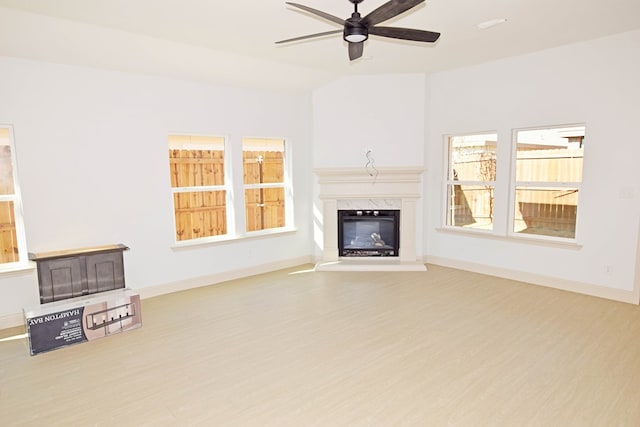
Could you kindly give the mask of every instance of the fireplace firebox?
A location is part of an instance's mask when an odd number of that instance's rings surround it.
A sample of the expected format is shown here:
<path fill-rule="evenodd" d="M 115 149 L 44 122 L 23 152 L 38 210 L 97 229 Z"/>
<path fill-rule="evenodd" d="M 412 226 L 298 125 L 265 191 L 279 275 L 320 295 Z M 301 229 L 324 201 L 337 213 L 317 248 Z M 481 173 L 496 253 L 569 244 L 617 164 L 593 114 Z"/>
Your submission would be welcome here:
<path fill-rule="evenodd" d="M 399 228 L 400 210 L 338 210 L 338 242 L 339 256 L 344 257 L 399 256 Z"/>

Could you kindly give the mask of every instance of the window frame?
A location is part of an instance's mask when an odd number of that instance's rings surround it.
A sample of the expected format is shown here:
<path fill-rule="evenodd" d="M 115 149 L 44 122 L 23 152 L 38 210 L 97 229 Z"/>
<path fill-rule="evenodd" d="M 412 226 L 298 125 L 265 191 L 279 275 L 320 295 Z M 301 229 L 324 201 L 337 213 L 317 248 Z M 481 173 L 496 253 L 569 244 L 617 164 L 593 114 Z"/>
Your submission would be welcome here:
<path fill-rule="evenodd" d="M 580 197 L 582 194 L 582 184 L 584 180 L 584 160 L 583 161 L 581 178 L 579 182 L 562 181 L 517 181 L 517 168 L 518 132 L 552 129 L 558 129 L 582 127 L 584 132 L 583 143 L 586 139 L 587 129 L 586 123 L 575 123 L 556 125 L 524 127 L 511 129 L 511 146 L 508 200 L 508 212 L 506 228 L 507 236 L 519 239 L 523 239 L 535 241 L 541 241 L 579 244 L 580 202 Z M 578 194 L 578 199 L 576 207 L 576 219 L 573 237 L 554 236 L 546 234 L 523 233 L 515 231 L 516 210 L 515 206 L 517 198 L 516 191 L 523 188 L 564 188 L 568 190 L 576 189 Z M 584 158 L 584 146 L 583 149 L 583 160 Z"/>
<path fill-rule="evenodd" d="M 260 137 L 246 136 L 238 138 L 232 135 L 224 135 L 212 133 L 178 132 L 170 131 L 167 135 L 222 138 L 224 139 L 224 185 L 217 186 L 175 187 L 171 186 L 171 176 L 169 175 L 169 189 L 171 200 L 171 219 L 173 240 L 172 249 L 177 250 L 194 246 L 214 244 L 244 239 L 295 232 L 294 215 L 293 182 L 292 178 L 293 170 L 293 149 L 289 139 L 285 137 Z M 270 139 L 284 141 L 284 183 L 264 183 L 262 188 L 284 188 L 285 200 L 285 226 L 252 231 L 246 231 L 246 210 L 244 192 L 245 186 L 243 176 L 243 145 L 242 139 Z M 179 192 L 192 192 L 194 188 L 198 191 L 226 191 L 226 211 L 227 233 L 220 235 L 181 240 L 177 240 L 176 229 L 175 200 L 173 195 Z M 171 174 L 170 161 L 168 157 L 167 170 Z M 251 187 L 257 184 L 246 184 Z M 171 149 L 171 145 L 167 145 L 167 149 Z"/>
<path fill-rule="evenodd" d="M 485 131 L 458 133 L 452 133 L 443 135 L 445 148 L 444 153 L 444 166 L 445 178 L 443 183 L 442 222 L 442 228 L 450 230 L 491 235 L 496 235 L 496 230 L 495 211 L 494 211 L 490 229 L 467 227 L 461 225 L 449 224 L 449 219 L 451 208 L 449 205 L 450 196 L 449 191 L 450 186 L 457 185 L 491 187 L 493 188 L 494 206 L 495 208 L 495 196 L 498 186 L 498 174 L 497 170 L 498 158 L 498 136 L 499 134 L 497 130 L 485 130 Z M 496 169 L 493 181 L 455 180 L 452 171 L 452 155 L 453 147 L 451 143 L 452 138 L 459 137 L 478 136 L 481 135 L 495 135 L 496 139 L 495 156 L 495 160 Z"/>
<path fill-rule="evenodd" d="M 242 176 L 244 176 L 244 144 L 245 140 L 268 140 L 281 141 L 283 144 L 283 182 L 278 182 L 258 183 L 246 184 L 243 179 L 241 183 L 242 191 L 242 195 L 244 225 L 243 233 L 248 236 L 252 236 L 276 233 L 293 229 L 293 188 L 291 176 L 292 172 L 292 148 L 288 139 L 284 137 L 262 136 L 242 136 L 240 143 L 240 147 L 242 162 L 241 166 L 242 172 Z M 285 208 L 284 209 L 284 226 L 260 229 L 250 231 L 247 229 L 246 198 L 246 190 L 257 189 L 270 189 L 272 188 L 283 188 Z"/>
<path fill-rule="evenodd" d="M 0 202 L 13 202 L 13 210 L 15 222 L 16 234 L 16 242 L 18 246 L 18 261 L 4 263 L 0 263 L 0 273 L 7 272 L 11 272 L 24 269 L 29 268 L 29 263 L 26 236 L 26 231 L 24 222 L 22 200 L 20 186 L 18 178 L 17 153 L 15 142 L 15 133 L 12 125 L 0 123 L 0 128 L 8 130 L 8 142 L 11 152 L 12 175 L 14 190 L 12 195 L 0 195 Z"/>
<path fill-rule="evenodd" d="M 175 187 L 171 186 L 171 177 L 169 174 L 169 183 L 171 194 L 173 237 L 175 246 L 189 246 L 195 244 L 227 240 L 235 234 L 235 225 L 233 201 L 233 186 L 231 172 L 231 157 L 228 137 L 221 135 L 182 132 L 169 132 L 167 138 L 174 136 L 204 137 L 215 138 L 219 138 L 223 140 L 224 185 L 218 185 Z M 203 193 L 213 191 L 225 191 L 225 209 L 226 233 L 218 235 L 200 237 L 182 240 L 177 240 L 177 228 L 176 217 L 175 194 L 184 193 Z M 169 142 L 168 147 L 169 150 L 174 149 Z M 169 167 L 169 173 L 171 173 L 171 168 Z"/>

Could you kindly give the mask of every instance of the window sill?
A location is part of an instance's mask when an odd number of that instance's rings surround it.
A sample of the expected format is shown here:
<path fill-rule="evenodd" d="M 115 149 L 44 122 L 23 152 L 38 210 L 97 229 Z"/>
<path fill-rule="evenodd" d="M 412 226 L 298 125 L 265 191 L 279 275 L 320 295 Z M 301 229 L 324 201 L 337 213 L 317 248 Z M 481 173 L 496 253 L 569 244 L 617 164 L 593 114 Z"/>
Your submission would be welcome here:
<path fill-rule="evenodd" d="M 36 263 L 29 261 L 25 263 L 15 263 L 11 265 L 0 265 L 0 278 L 10 277 L 13 276 L 31 274 L 36 268 Z"/>
<path fill-rule="evenodd" d="M 581 249 L 582 245 L 573 240 L 568 240 L 549 237 L 550 238 L 538 237 L 531 235 L 508 235 L 496 234 L 490 231 L 457 228 L 451 227 L 437 227 L 436 231 L 440 232 L 465 235 L 468 236 L 515 242 L 553 247 L 572 249 Z"/>
<path fill-rule="evenodd" d="M 194 247 L 230 243 L 249 239 L 253 239 L 274 236 L 278 236 L 295 233 L 297 229 L 293 227 L 283 227 L 285 228 L 270 229 L 247 233 L 242 235 L 229 235 L 210 237 L 178 242 L 171 246 L 172 249 L 177 250 Z"/>

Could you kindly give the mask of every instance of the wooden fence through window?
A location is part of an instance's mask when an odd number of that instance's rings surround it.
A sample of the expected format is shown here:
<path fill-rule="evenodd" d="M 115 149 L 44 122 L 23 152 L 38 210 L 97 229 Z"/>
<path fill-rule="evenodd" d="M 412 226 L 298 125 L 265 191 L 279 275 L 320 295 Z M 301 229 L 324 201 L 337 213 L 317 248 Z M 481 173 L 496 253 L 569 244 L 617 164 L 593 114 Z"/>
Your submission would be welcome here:
<path fill-rule="evenodd" d="M 9 263 L 19 261 L 18 245 L 17 240 L 16 225 L 14 211 L 14 204 L 10 200 L 5 202 L 0 202 L 0 263 Z"/>
<path fill-rule="evenodd" d="M 565 187 L 551 188 L 536 187 L 533 185 L 517 188 L 515 206 L 515 231 L 536 234 L 549 234 L 564 237 L 574 237 L 577 216 L 578 194 L 577 188 Z M 533 183 L 538 182 L 550 183 L 555 182 L 575 182 L 577 187 L 582 179 L 583 154 L 581 150 L 569 149 L 518 151 L 516 181 Z M 480 185 L 453 185 L 454 202 L 450 219 L 453 225 L 464 226 L 472 226 L 491 224 L 493 217 L 493 187 Z M 474 158 L 470 156 L 470 161 L 455 163 L 456 176 L 467 177 L 481 176 L 482 164 L 486 159 Z M 489 180 L 495 179 L 495 165 L 493 171 Z"/>
<path fill-rule="evenodd" d="M 244 184 L 283 184 L 276 187 L 247 189 L 244 194 L 246 226 L 247 232 L 285 226 L 284 160 L 282 151 L 243 151 Z M 215 191 L 207 190 L 174 193 L 176 236 L 177 241 L 227 234 L 226 209 L 226 191 L 222 190 Z M 224 185 L 224 152 L 220 150 L 199 150 L 169 149 L 172 188 L 189 187 L 198 187 Z"/>
<path fill-rule="evenodd" d="M 0 263 L 5 263 L 18 262 L 19 258 L 14 203 L 15 202 L 9 200 L 0 202 Z M 15 191 L 12 162 L 11 147 L 7 145 L 0 145 L 0 194 L 5 195 L 13 195 Z M 8 137 L 8 132 L 3 128 L 4 132 L 0 133 L 1 137 Z"/>

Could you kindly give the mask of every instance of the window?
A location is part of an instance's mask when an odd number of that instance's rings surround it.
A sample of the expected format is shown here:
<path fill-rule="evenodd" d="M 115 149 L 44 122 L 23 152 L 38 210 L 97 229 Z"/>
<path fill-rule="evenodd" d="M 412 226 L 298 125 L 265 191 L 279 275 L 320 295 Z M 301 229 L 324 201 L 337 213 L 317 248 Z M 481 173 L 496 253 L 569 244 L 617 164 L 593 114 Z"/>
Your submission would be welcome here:
<path fill-rule="evenodd" d="M 581 124 L 514 130 L 510 163 L 511 175 L 496 175 L 496 156 L 509 149 L 506 145 L 501 148 L 497 145 L 497 133 L 484 133 L 447 136 L 446 210 L 444 225 L 450 228 L 481 230 L 493 234 L 543 239 L 551 241 L 576 240 L 578 202 L 582 180 L 585 134 L 585 126 Z M 498 213 L 494 211 L 495 206 L 501 207 Z"/>
<path fill-rule="evenodd" d="M 286 218 L 289 205 L 289 183 L 285 155 L 285 141 L 281 139 L 255 138 L 244 138 L 242 142 L 243 158 L 245 213 L 246 227 L 247 232 L 284 227 L 287 223 Z"/>
<path fill-rule="evenodd" d="M 228 232 L 228 207 L 227 199 L 230 192 L 225 174 L 225 137 L 209 136 L 169 135 L 169 156 L 175 220 L 175 229 L 176 241 L 180 241 L 224 235 Z"/>
<path fill-rule="evenodd" d="M 249 233 L 281 229 L 291 226 L 292 210 L 292 189 L 290 179 L 289 150 L 283 139 L 269 138 L 245 138 L 236 146 L 229 145 L 226 138 L 217 136 L 202 136 L 178 134 L 172 134 L 168 137 L 171 183 L 175 222 L 175 241 L 180 242 L 197 240 L 212 241 L 241 238 Z M 244 180 L 239 179 L 241 167 Z M 245 197 L 233 197 L 243 192 Z"/>
<path fill-rule="evenodd" d="M 494 197 L 496 174 L 496 155 L 497 137 L 496 133 L 451 136 L 448 137 L 448 162 L 446 187 L 447 201 L 446 225 L 450 226 L 484 230 L 493 230 L 494 214 Z"/>
<path fill-rule="evenodd" d="M 12 128 L 8 126 L 0 126 L 0 252 L 0 269 L 10 269 L 27 262 L 26 242 L 22 218 L 22 213 L 19 189 L 17 182 L 16 162 Z"/>
<path fill-rule="evenodd" d="M 514 202 L 511 208 L 512 232 L 533 235 L 575 239 L 579 192 L 582 179 L 585 127 L 581 125 L 564 127 L 518 130 L 514 132 L 515 142 L 514 152 L 515 174 L 512 183 L 512 194 Z"/>

